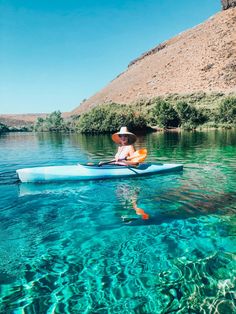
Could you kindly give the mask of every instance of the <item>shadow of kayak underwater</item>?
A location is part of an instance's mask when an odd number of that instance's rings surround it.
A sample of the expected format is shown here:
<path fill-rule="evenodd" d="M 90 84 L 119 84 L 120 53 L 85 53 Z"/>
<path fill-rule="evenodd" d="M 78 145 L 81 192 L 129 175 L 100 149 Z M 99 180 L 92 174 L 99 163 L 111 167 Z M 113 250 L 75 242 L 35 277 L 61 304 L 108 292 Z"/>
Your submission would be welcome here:
<path fill-rule="evenodd" d="M 69 193 L 75 192 L 88 191 L 92 189 L 92 184 L 89 184 L 89 182 L 83 183 L 85 182 L 76 182 L 74 183 L 69 185 L 65 183 L 56 184 L 54 183 L 48 183 L 44 184 L 38 183 L 20 183 L 18 186 L 18 196 L 21 197 L 33 195 L 48 194 L 56 194 L 68 192 Z"/>

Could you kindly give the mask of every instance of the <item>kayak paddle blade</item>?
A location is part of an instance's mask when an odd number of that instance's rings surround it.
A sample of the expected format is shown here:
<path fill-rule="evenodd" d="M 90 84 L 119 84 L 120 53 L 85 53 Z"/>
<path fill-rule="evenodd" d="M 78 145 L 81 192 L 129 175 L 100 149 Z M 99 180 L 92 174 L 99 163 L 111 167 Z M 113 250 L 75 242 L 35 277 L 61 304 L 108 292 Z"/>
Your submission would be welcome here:
<path fill-rule="evenodd" d="M 135 152 L 132 156 L 127 159 L 128 160 L 129 160 L 135 163 L 141 163 L 146 159 L 147 155 L 147 149 L 140 149 L 136 151 Z"/>

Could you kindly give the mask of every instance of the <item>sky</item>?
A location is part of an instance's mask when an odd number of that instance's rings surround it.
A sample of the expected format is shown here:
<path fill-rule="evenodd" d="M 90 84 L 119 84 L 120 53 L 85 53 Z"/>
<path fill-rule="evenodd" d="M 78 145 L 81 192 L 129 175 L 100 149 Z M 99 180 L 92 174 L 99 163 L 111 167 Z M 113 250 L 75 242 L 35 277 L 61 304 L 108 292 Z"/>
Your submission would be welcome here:
<path fill-rule="evenodd" d="M 105 86 L 118 75 L 125 70 L 130 62 L 154 47 L 180 33 L 201 23 L 221 10 L 221 0 L 96 0 L 0 0 L 0 114 L 15 113 L 48 113 L 58 110 L 65 112 L 73 110 L 85 99 L 90 97 Z"/>

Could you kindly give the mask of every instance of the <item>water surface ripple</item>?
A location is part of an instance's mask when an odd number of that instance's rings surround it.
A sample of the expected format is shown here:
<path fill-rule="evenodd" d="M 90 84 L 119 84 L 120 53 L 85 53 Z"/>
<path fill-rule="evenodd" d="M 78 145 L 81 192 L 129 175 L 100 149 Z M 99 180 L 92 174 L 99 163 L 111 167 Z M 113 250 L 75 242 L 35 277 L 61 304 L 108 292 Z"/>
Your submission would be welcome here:
<path fill-rule="evenodd" d="M 18 181 L 15 170 L 24 167 L 73 164 L 79 162 L 96 162 L 112 158 L 116 149 L 109 136 L 86 136 L 78 135 L 17 133 L 5 134 L 0 137 L 0 279 L 0 313 L 120 313 L 124 314 L 137 313 L 214 313 L 227 314 L 236 312 L 235 295 L 235 268 L 236 158 L 236 132 L 228 130 L 186 133 L 157 133 L 137 138 L 136 148 L 148 147 L 148 162 L 171 162 L 184 164 L 184 172 L 129 179 L 104 180 L 68 183 L 22 184 Z"/>

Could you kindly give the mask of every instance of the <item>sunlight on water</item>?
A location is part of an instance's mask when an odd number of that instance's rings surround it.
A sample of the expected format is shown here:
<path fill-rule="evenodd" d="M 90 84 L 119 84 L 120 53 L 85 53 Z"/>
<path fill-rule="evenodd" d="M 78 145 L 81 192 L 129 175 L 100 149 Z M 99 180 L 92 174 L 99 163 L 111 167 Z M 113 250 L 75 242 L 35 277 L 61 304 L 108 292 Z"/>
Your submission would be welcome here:
<path fill-rule="evenodd" d="M 104 180 L 72 183 L 22 184 L 18 182 L 15 172 L 18 168 L 31 166 L 73 164 L 78 162 L 97 161 L 112 158 L 115 148 L 109 136 L 87 137 L 79 135 L 21 134 L 11 134 L 0 137 L 0 225 L 0 287 L 1 291 L 0 313 L 164 313 L 219 313 L 226 314 L 235 312 L 235 263 L 236 161 L 236 133 L 231 131 L 153 134 L 138 139 L 137 148 L 148 147 L 148 162 L 171 162 L 184 164 L 184 172 L 128 179 Z"/>

